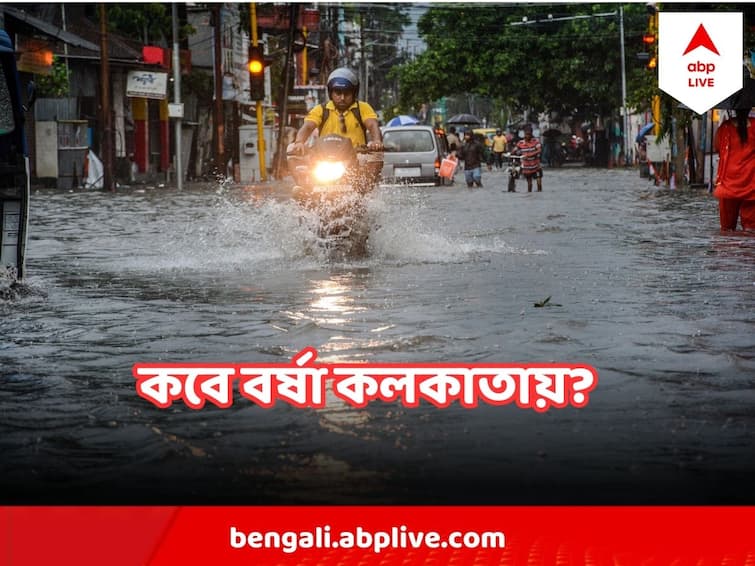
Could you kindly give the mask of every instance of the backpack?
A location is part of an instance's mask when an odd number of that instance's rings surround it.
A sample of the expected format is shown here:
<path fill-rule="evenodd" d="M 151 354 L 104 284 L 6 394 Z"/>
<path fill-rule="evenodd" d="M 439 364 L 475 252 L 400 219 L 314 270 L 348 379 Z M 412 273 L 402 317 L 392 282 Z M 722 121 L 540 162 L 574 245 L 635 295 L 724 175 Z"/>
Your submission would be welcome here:
<path fill-rule="evenodd" d="M 367 140 L 367 131 L 362 120 L 360 108 L 360 102 L 356 100 L 356 106 L 351 110 L 363 132 L 365 141 Z M 329 117 L 330 111 L 328 107 L 327 109 L 326 103 L 322 103 L 321 105 L 323 109 L 322 120 L 320 126 L 324 125 L 327 121 Z"/>

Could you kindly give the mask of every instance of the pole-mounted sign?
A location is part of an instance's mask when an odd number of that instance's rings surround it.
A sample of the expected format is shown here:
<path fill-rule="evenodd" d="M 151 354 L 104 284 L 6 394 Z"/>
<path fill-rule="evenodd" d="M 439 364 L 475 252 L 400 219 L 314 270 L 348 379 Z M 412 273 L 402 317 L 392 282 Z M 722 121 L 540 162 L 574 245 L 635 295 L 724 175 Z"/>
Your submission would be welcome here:
<path fill-rule="evenodd" d="M 659 57 L 658 66 L 659 88 L 699 114 L 703 114 L 720 102 L 743 87 L 743 16 L 741 12 L 685 13 L 659 12 Z"/>

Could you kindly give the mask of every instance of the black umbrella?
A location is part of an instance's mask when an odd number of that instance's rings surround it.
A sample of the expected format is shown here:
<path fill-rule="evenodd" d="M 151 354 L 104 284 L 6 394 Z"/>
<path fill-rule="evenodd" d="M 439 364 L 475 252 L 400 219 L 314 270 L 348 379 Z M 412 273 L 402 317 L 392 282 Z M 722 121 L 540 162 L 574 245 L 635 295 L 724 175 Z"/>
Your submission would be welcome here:
<path fill-rule="evenodd" d="M 480 119 L 475 116 L 471 114 L 464 113 L 462 114 L 457 114 L 445 122 L 448 124 L 466 124 L 481 125 L 482 123 Z"/>

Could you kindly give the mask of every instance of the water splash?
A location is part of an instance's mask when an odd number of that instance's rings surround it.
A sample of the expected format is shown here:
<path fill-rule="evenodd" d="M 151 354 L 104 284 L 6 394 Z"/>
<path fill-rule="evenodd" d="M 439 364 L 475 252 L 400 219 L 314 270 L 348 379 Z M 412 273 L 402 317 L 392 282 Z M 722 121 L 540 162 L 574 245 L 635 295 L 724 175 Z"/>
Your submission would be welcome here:
<path fill-rule="evenodd" d="M 318 233 L 319 217 L 277 189 L 261 194 L 219 183 L 213 192 L 131 194 L 116 205 L 129 209 L 129 213 L 117 215 L 117 220 L 105 217 L 92 219 L 96 226 L 82 227 L 75 255 L 98 263 L 96 269 L 112 272 L 135 272 L 140 273 L 202 271 L 207 273 L 273 271 L 281 268 L 307 269 L 334 263 L 460 263 L 483 260 L 492 254 L 520 254 L 533 252 L 516 249 L 507 244 L 500 233 L 461 232 L 453 219 L 437 219 L 431 213 L 434 206 L 427 204 L 433 193 L 409 187 L 375 191 L 366 201 L 369 236 L 366 257 L 334 258 Z M 98 253 L 92 252 L 85 234 L 94 229 L 99 233 L 97 244 Z M 112 250 L 107 254 L 100 254 L 101 250 Z"/>
<path fill-rule="evenodd" d="M 15 270 L 0 268 L 0 304 L 17 302 L 32 297 L 43 297 L 47 295 L 44 290 L 27 278 L 20 280 L 16 279 Z"/>

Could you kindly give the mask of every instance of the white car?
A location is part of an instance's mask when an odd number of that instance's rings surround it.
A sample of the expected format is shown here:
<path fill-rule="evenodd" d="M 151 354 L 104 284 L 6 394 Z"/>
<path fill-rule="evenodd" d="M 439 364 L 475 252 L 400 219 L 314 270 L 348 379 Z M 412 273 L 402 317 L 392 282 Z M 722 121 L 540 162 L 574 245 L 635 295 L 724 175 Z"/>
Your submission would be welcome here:
<path fill-rule="evenodd" d="M 451 184 L 452 180 L 440 176 L 439 172 L 442 160 L 449 154 L 445 133 L 441 131 L 436 131 L 433 127 L 424 125 L 386 126 L 382 130 L 385 149 L 382 175 L 384 183 L 407 183 L 443 185 Z"/>

